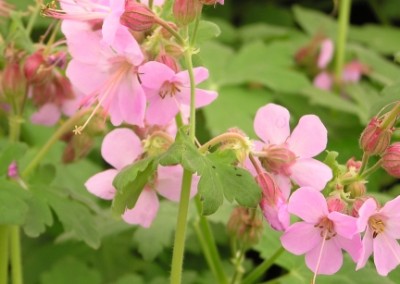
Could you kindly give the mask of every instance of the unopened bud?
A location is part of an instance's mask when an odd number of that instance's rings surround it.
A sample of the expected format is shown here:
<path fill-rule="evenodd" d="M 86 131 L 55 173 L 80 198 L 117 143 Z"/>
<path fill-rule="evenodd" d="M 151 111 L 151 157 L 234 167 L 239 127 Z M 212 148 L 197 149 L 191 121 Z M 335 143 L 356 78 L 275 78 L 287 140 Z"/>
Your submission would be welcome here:
<path fill-rule="evenodd" d="M 376 203 L 379 208 L 379 204 L 378 202 L 375 198 L 370 196 L 365 196 L 364 194 L 364 196 L 357 198 L 354 202 L 351 210 L 350 215 L 357 218 L 359 217 L 359 210 L 364 203 L 369 199 L 372 198 Z"/>
<path fill-rule="evenodd" d="M 144 141 L 144 148 L 146 153 L 150 156 L 156 156 L 163 153 L 167 151 L 172 144 L 173 144 L 174 140 L 170 135 L 165 132 L 161 131 L 156 131 L 146 139 Z"/>
<path fill-rule="evenodd" d="M 400 178 L 400 142 L 396 142 L 388 147 L 384 153 L 382 157 L 382 166 L 386 171 L 389 174 L 395 177 Z"/>
<path fill-rule="evenodd" d="M 178 73 L 180 70 L 177 63 L 176 59 L 169 55 L 165 53 L 160 53 L 157 58 L 156 61 L 157 61 L 164 64 L 170 68 L 176 72 L 174 73 Z"/>
<path fill-rule="evenodd" d="M 222 5 L 224 5 L 224 0 L 198 0 L 204 5 L 216 5 L 218 3 Z"/>
<path fill-rule="evenodd" d="M 15 95 L 23 93 L 25 84 L 24 81 L 24 77 L 22 72 L 20 66 L 19 62 L 18 62 L 14 60 L 10 61 L 6 64 L 2 74 L 1 87 L 2 91 L 7 94 L 11 95 Z"/>
<path fill-rule="evenodd" d="M 334 212 L 334 211 L 342 213 L 345 213 L 347 210 L 347 203 L 338 196 L 334 196 L 331 196 L 326 199 L 329 212 Z"/>
<path fill-rule="evenodd" d="M 347 169 L 349 170 L 353 170 L 354 172 L 358 172 L 360 170 L 362 163 L 361 161 L 356 161 L 354 157 L 350 158 L 346 163 Z"/>
<path fill-rule="evenodd" d="M 161 28 L 161 34 L 165 39 L 169 39 L 173 36 L 172 35 L 166 28 L 162 27 Z M 178 28 L 175 23 L 171 22 L 167 22 L 168 26 L 172 29 L 176 31 L 178 31 Z"/>
<path fill-rule="evenodd" d="M 263 224 L 261 216 L 259 216 L 257 210 L 248 208 L 240 207 L 236 207 L 232 212 L 229 220 L 227 226 L 228 233 L 247 246 L 251 246 L 258 243 L 261 237 L 263 230 Z"/>
<path fill-rule="evenodd" d="M 80 135 L 71 135 L 66 147 L 64 151 L 62 159 L 63 163 L 70 163 L 78 160 L 83 158 L 89 153 L 92 148 L 94 143 L 94 139 L 89 135 L 85 132 L 84 132 Z"/>
<path fill-rule="evenodd" d="M 201 13 L 202 5 L 199 0 L 175 0 L 173 7 L 173 14 L 178 24 L 183 26 L 187 25 L 196 19 L 200 14 Z"/>
<path fill-rule="evenodd" d="M 226 133 L 227 137 L 222 143 L 219 149 L 222 150 L 231 150 L 234 152 L 239 163 L 243 163 L 248 156 L 250 151 L 252 147 L 252 143 L 248 137 L 246 136 L 244 132 L 237 128 L 232 128 L 228 130 L 228 133 Z M 229 137 L 230 133 L 232 133 L 231 137 Z"/>
<path fill-rule="evenodd" d="M 373 118 L 369 123 L 362 133 L 359 141 L 361 149 L 366 153 L 370 155 L 378 155 L 383 153 L 389 145 L 393 131 L 391 128 L 385 128 L 381 127 L 381 119 Z"/>
<path fill-rule="evenodd" d="M 16 162 L 17 161 L 14 161 L 9 165 L 7 175 L 10 179 L 15 179 L 19 178 L 19 171 L 18 166 Z"/>
<path fill-rule="evenodd" d="M 29 83 L 34 84 L 38 84 L 42 83 L 49 78 L 51 71 L 46 64 L 45 58 L 44 58 L 42 50 L 39 50 L 27 57 L 23 68 L 24 70 L 24 74 L 28 82 Z"/>
<path fill-rule="evenodd" d="M 352 198 L 360 197 L 361 196 L 365 195 L 366 191 L 365 181 L 357 181 L 352 183 L 347 186 L 347 191 L 350 192 Z"/>
<path fill-rule="evenodd" d="M 296 159 L 296 155 L 290 150 L 283 146 L 274 145 L 270 145 L 263 149 L 265 153 L 265 157 L 260 158 L 261 164 L 267 171 L 272 172 L 278 174 L 290 175 L 290 171 L 289 168 L 295 163 Z"/>
<path fill-rule="evenodd" d="M 125 11 L 122 15 L 120 19 L 120 23 L 125 26 L 134 31 L 138 31 L 140 32 L 150 30 L 156 22 L 156 17 L 152 10 L 151 10 L 146 6 L 133 0 L 125 0 Z"/>

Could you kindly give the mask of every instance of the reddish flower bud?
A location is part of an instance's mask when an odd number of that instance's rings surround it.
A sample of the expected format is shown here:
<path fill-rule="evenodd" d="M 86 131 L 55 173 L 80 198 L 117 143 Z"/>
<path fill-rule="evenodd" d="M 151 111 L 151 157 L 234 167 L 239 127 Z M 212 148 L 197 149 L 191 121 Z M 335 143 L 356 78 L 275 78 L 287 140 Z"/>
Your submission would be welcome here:
<path fill-rule="evenodd" d="M 268 172 L 272 172 L 278 174 L 290 175 L 290 167 L 295 163 L 296 159 L 296 155 L 284 146 L 270 145 L 263 149 L 265 153 L 265 157 L 261 157 L 260 160 L 262 165 Z"/>
<path fill-rule="evenodd" d="M 385 128 L 381 127 L 382 120 L 378 119 L 375 116 L 369 123 L 362 133 L 359 141 L 361 149 L 365 152 L 370 155 L 378 155 L 383 153 L 389 145 L 393 131 L 391 128 Z"/>
<path fill-rule="evenodd" d="M 6 64 L 1 77 L 1 87 L 0 89 L 5 93 L 12 95 L 23 93 L 24 90 L 25 80 L 21 70 L 19 62 L 15 61 L 16 60 L 12 60 Z"/>
<path fill-rule="evenodd" d="M 263 224 L 262 220 L 256 210 L 242 207 L 236 207 L 232 212 L 229 220 L 227 226 L 228 233 L 242 243 L 247 246 L 251 246 L 258 243 L 261 237 L 263 230 Z"/>
<path fill-rule="evenodd" d="M 172 35 L 168 30 L 163 27 L 161 27 L 161 34 L 165 39 L 169 39 L 173 36 Z M 167 22 L 168 26 L 173 29 L 173 30 L 178 31 L 178 28 L 176 24 L 172 22 Z"/>
<path fill-rule="evenodd" d="M 329 212 L 333 212 L 334 211 L 342 213 L 345 213 L 347 210 L 347 203 L 340 198 L 340 196 L 333 195 L 335 196 L 331 196 L 326 199 Z"/>
<path fill-rule="evenodd" d="M 47 64 L 47 63 L 43 55 L 43 50 L 39 50 L 27 57 L 23 68 L 24 70 L 24 74 L 28 82 L 28 83 L 35 84 L 40 84 L 42 83 L 49 78 L 50 73 L 51 75 L 51 70 Z"/>
<path fill-rule="evenodd" d="M 382 157 L 382 162 L 383 160 L 382 166 L 386 171 L 389 174 L 395 177 L 400 178 L 400 142 L 396 142 L 388 147 L 384 153 Z"/>
<path fill-rule="evenodd" d="M 175 0 L 173 7 L 173 14 L 178 24 L 183 26 L 187 25 L 193 21 L 198 17 L 201 12 L 202 6 L 201 2 L 198 0 Z"/>
<path fill-rule="evenodd" d="M 175 58 L 165 53 L 160 53 L 156 59 L 156 61 L 157 61 L 164 64 L 173 70 L 177 73 L 181 70 L 180 69 L 178 66 L 178 64 Z"/>
<path fill-rule="evenodd" d="M 125 26 L 134 31 L 138 31 L 140 32 L 150 30 L 156 22 L 156 17 L 154 13 L 148 7 L 133 0 L 126 0 L 125 5 L 125 11 L 122 15 L 120 19 L 120 23 Z"/>
<path fill-rule="evenodd" d="M 357 218 L 359 217 L 359 210 L 364 203 L 366 201 L 371 198 L 375 201 L 378 207 L 380 207 L 379 203 L 375 198 L 370 196 L 365 196 L 364 194 L 364 196 L 357 198 L 354 202 L 351 210 L 350 215 Z"/>
<path fill-rule="evenodd" d="M 353 169 L 356 173 L 357 172 L 360 170 L 362 163 L 361 161 L 356 161 L 354 157 L 350 158 L 346 163 L 347 169 L 349 170 Z"/>
<path fill-rule="evenodd" d="M 19 171 L 18 166 L 16 161 L 14 161 L 9 165 L 8 169 L 7 176 L 12 179 L 16 179 L 19 178 Z"/>

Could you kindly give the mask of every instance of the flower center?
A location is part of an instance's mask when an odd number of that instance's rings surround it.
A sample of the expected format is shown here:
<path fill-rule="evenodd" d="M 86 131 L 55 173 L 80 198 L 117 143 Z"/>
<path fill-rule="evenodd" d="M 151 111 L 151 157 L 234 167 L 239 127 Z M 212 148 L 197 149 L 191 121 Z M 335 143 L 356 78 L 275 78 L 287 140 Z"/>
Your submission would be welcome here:
<path fill-rule="evenodd" d="M 165 81 L 161 87 L 159 92 L 159 96 L 163 99 L 167 96 L 174 97 L 176 94 L 180 92 L 180 86 L 175 83 L 167 81 Z"/>
<path fill-rule="evenodd" d="M 331 220 L 326 217 L 323 217 L 318 223 L 313 226 L 320 229 L 321 229 L 320 235 L 322 236 L 320 237 L 325 237 L 325 240 L 329 240 L 337 235 L 337 234 L 334 229 L 334 224 Z"/>
<path fill-rule="evenodd" d="M 369 226 L 373 232 L 373 238 L 376 238 L 377 235 L 384 232 L 385 228 L 385 218 L 377 213 L 369 218 L 368 223 Z"/>
<path fill-rule="evenodd" d="M 267 171 L 272 172 L 276 174 L 282 174 L 287 176 L 291 175 L 290 167 L 295 163 L 296 157 L 294 153 L 285 147 L 285 145 L 269 145 L 263 148 L 265 156 L 261 157 L 260 160 L 262 165 Z"/>

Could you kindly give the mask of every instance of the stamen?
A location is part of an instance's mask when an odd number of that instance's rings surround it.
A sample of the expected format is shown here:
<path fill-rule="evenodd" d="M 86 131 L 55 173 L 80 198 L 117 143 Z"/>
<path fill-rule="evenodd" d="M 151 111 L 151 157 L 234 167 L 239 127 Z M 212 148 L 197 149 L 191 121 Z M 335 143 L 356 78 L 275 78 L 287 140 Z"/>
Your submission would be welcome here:
<path fill-rule="evenodd" d="M 316 279 L 321 262 L 323 252 L 326 240 L 327 240 L 327 236 L 328 232 L 329 231 L 325 230 L 322 242 L 321 247 L 318 258 L 317 263 L 316 269 L 315 269 L 312 281 L 310 282 L 313 284 L 317 283 L 316 282 Z"/>

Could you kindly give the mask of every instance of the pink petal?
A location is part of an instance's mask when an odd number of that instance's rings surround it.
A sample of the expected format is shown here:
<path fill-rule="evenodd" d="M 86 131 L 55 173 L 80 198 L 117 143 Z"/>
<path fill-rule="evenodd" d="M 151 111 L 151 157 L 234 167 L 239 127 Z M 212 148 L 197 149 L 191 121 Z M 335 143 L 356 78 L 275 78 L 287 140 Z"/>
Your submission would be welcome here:
<path fill-rule="evenodd" d="M 113 199 L 116 191 L 112 184 L 113 181 L 115 177 L 118 173 L 118 171 L 113 169 L 109 169 L 109 170 L 104 171 L 97 174 L 91 177 L 86 181 L 85 186 L 89 192 L 103 199 L 109 200 Z"/>
<path fill-rule="evenodd" d="M 205 80 L 209 77 L 209 73 L 207 68 L 203 67 L 197 67 L 193 69 L 194 73 L 195 83 L 197 85 Z M 189 75 L 187 70 L 179 72 L 175 76 L 174 81 L 179 82 L 183 85 L 187 87 L 190 87 L 190 82 Z"/>
<path fill-rule="evenodd" d="M 144 61 L 144 56 L 141 50 L 140 46 L 136 40 L 125 26 L 119 25 L 116 31 L 115 39 L 112 44 L 112 52 L 109 56 L 113 57 L 117 55 L 121 55 L 130 63 L 135 66 L 139 66 Z"/>
<path fill-rule="evenodd" d="M 327 131 L 325 127 L 321 121 L 317 116 L 313 115 L 306 115 L 300 118 L 298 125 L 295 128 L 290 136 L 287 141 L 289 147 L 288 148 L 292 151 L 298 156 L 302 158 L 310 158 L 315 156 L 322 152 L 326 148 L 327 144 Z"/>
<path fill-rule="evenodd" d="M 362 245 L 361 241 L 360 236 L 359 234 L 355 234 L 352 239 L 348 239 L 343 237 L 339 235 L 335 236 L 332 240 L 336 242 L 337 246 L 345 250 L 349 253 L 355 263 L 356 262 L 358 261 L 360 257 L 362 249 Z"/>
<path fill-rule="evenodd" d="M 50 103 L 46 103 L 48 104 L 43 105 L 38 111 L 32 114 L 31 119 L 32 124 L 36 124 L 48 126 L 52 126 L 56 124 L 59 120 L 61 116 L 60 108 L 56 106 L 57 105 Z"/>
<path fill-rule="evenodd" d="M 365 66 L 361 63 L 358 61 L 354 61 L 347 63 L 344 67 L 344 68 L 342 76 L 343 81 L 353 83 L 360 81 L 362 75 L 365 69 Z"/>
<path fill-rule="evenodd" d="M 136 224 L 141 226 L 145 228 L 149 228 L 155 218 L 159 208 L 159 202 L 158 198 L 156 194 L 153 190 L 145 188 L 140 195 L 134 208 L 126 210 L 122 217 L 125 222 L 131 224 Z"/>
<path fill-rule="evenodd" d="M 107 80 L 108 74 L 100 72 L 97 65 L 83 63 L 77 60 L 72 59 L 68 65 L 66 72 L 67 77 L 68 77 L 73 85 L 80 91 L 86 95 L 92 94 L 100 89 L 104 84 Z M 90 76 L 87 75 L 90 74 Z"/>
<path fill-rule="evenodd" d="M 391 237 L 384 233 L 381 233 L 376 236 L 373 242 L 374 257 L 374 261 L 378 274 L 385 276 L 400 264 L 400 247 L 396 239 L 391 238 Z"/>
<path fill-rule="evenodd" d="M 313 81 L 313 85 L 317 88 L 324 90 L 329 90 L 332 88 L 333 80 L 332 82 L 332 77 L 329 73 L 325 72 L 322 72 L 315 77 Z"/>
<path fill-rule="evenodd" d="M 150 124 L 162 125 L 166 125 L 171 122 L 179 111 L 179 106 L 177 101 L 172 97 L 167 96 L 163 99 L 160 97 L 156 98 L 152 101 L 148 102 L 150 103 L 146 112 L 146 122 Z"/>
<path fill-rule="evenodd" d="M 336 211 L 334 211 L 329 213 L 328 218 L 334 222 L 334 227 L 337 234 L 344 237 L 348 239 L 352 239 L 354 235 L 358 232 L 357 229 L 357 219 L 351 216 L 340 213 Z"/>
<path fill-rule="evenodd" d="M 267 104 L 266 106 L 262 107 L 257 111 L 254 122 L 254 128 L 257 135 L 260 138 L 266 143 L 271 144 L 277 144 L 279 145 L 285 142 L 288 137 L 290 133 L 290 129 L 289 124 L 290 115 L 287 109 L 281 106 L 274 104 Z"/>
<path fill-rule="evenodd" d="M 321 162 L 317 160 L 310 158 L 298 159 L 295 164 L 291 166 L 290 170 L 292 171 L 291 178 L 300 186 L 308 186 L 312 187 L 317 190 L 320 190 L 324 189 L 328 181 L 332 179 L 332 170 L 328 166 Z"/>
<path fill-rule="evenodd" d="M 175 202 L 179 202 L 180 198 L 181 188 L 182 184 L 183 168 L 179 165 L 174 166 L 169 166 L 165 167 L 161 166 L 158 166 L 157 173 L 158 177 L 157 178 L 157 183 L 156 188 L 158 193 L 164 197 L 170 200 Z M 190 197 L 193 197 L 197 192 L 197 187 L 199 179 L 198 175 L 193 175 L 191 188 Z"/>
<path fill-rule="evenodd" d="M 272 175 L 274 179 L 282 193 L 283 197 L 287 200 L 289 197 L 291 190 L 292 185 L 290 180 L 288 177 L 281 175 Z"/>
<path fill-rule="evenodd" d="M 290 216 L 287 208 L 287 204 L 285 200 L 278 198 L 274 203 L 270 204 L 272 203 L 264 198 L 260 202 L 260 206 L 264 216 L 266 220 L 274 230 L 281 231 L 285 231 L 289 227 L 290 223 Z"/>
<path fill-rule="evenodd" d="M 139 67 L 138 75 L 140 75 L 140 79 L 143 86 L 147 88 L 157 90 L 157 92 L 166 81 L 170 82 L 175 74 L 173 70 L 164 64 L 154 61 L 150 61 Z"/>
<path fill-rule="evenodd" d="M 290 226 L 281 237 L 282 246 L 287 250 L 292 253 L 296 255 L 300 255 L 305 253 L 311 250 L 315 247 L 320 243 L 322 239 L 320 235 L 320 229 L 316 228 L 313 224 L 311 224 L 304 222 L 299 222 Z"/>
<path fill-rule="evenodd" d="M 325 198 L 321 193 L 313 188 L 307 187 L 301 187 L 295 191 L 292 195 L 289 200 L 289 206 L 288 208 L 289 212 L 299 217 L 305 221 L 309 223 L 316 224 L 319 222 L 321 217 L 328 215 L 328 210 Z"/>
<path fill-rule="evenodd" d="M 343 261 L 343 257 L 341 249 L 337 245 L 332 239 L 323 242 L 321 237 L 321 242 L 310 251 L 306 255 L 306 263 L 309 268 L 315 273 L 320 274 L 330 275 L 335 273 L 339 270 L 342 265 Z M 321 247 L 324 243 L 324 246 L 321 253 Z M 318 271 L 316 271 L 318 265 L 318 261 L 319 263 Z M 322 254 L 320 258 L 320 253 Z"/>
<path fill-rule="evenodd" d="M 133 131 L 127 128 L 118 128 L 108 133 L 105 137 L 103 141 L 101 149 L 102 157 L 111 165 L 117 169 L 121 169 L 126 166 L 134 162 L 143 152 L 141 141 Z"/>
<path fill-rule="evenodd" d="M 324 69 L 329 63 L 332 59 L 333 55 L 334 47 L 332 40 L 328 39 L 325 39 L 321 44 L 320 53 L 319 55 L 317 64 L 320 69 Z"/>
<path fill-rule="evenodd" d="M 400 239 L 400 196 L 399 196 L 394 199 L 386 203 L 385 205 L 379 212 L 384 215 L 388 217 L 385 224 L 385 232 L 386 232 L 392 237 L 396 239 Z"/>
<path fill-rule="evenodd" d="M 207 105 L 214 101 L 217 97 L 218 96 L 217 92 L 200 89 L 195 89 L 196 98 L 195 103 L 196 108 L 199 108 Z M 190 104 L 190 89 L 188 88 L 182 87 L 180 92 L 176 95 L 178 101 L 184 104 L 189 106 Z"/>
<path fill-rule="evenodd" d="M 366 201 L 365 201 L 358 211 L 359 217 L 357 220 L 357 225 L 359 232 L 361 232 L 365 231 L 366 227 L 367 227 L 368 221 L 371 216 L 376 213 L 377 205 L 374 199 L 370 198 Z"/>
<path fill-rule="evenodd" d="M 103 38 L 106 43 L 111 44 L 113 43 L 118 29 L 121 24 L 120 23 L 120 17 L 124 11 L 124 5 L 125 1 L 123 0 L 111 0 L 110 3 L 110 7 L 111 13 L 104 19 L 102 29 Z"/>
<path fill-rule="evenodd" d="M 372 233 L 370 229 L 367 229 L 367 230 L 364 235 L 362 242 L 362 244 L 360 256 L 357 262 L 356 270 L 358 270 L 364 267 L 366 264 L 373 251 L 373 240 Z"/>

